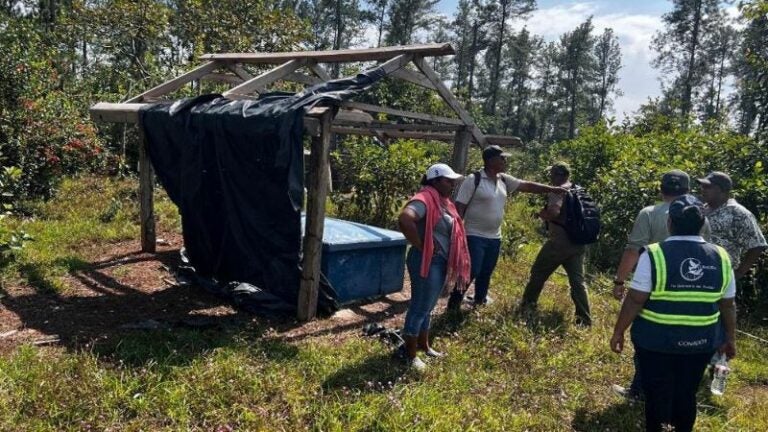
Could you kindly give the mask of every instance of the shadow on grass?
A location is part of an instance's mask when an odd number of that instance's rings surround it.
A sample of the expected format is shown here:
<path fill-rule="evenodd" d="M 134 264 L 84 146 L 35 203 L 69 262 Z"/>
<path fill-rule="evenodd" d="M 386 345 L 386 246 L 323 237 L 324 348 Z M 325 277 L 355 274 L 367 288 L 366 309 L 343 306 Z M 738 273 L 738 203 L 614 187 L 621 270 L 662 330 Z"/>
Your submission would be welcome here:
<path fill-rule="evenodd" d="M 594 412 L 583 409 L 576 411 L 572 424 L 573 431 L 585 432 L 600 431 L 622 432 L 644 431 L 644 410 L 641 406 L 623 403 L 610 406 L 603 410 L 598 412 Z"/>
<path fill-rule="evenodd" d="M 45 335 L 41 340 L 25 340 L 37 344 L 41 342 L 63 346 L 72 351 L 90 350 L 110 361 L 118 361 L 131 366 L 140 367 L 150 362 L 171 365 L 185 364 L 215 348 L 237 344 L 257 345 L 267 326 L 266 322 L 251 323 L 252 315 L 224 309 L 224 313 L 217 311 L 220 306 L 228 306 L 227 302 L 208 293 L 199 287 L 174 285 L 164 282 L 163 273 L 149 272 L 145 266 L 171 268 L 181 264 L 177 249 L 154 254 L 136 252 L 117 256 L 108 260 L 89 262 L 73 257 L 59 259 L 52 264 L 64 268 L 77 283 L 73 287 L 73 292 L 59 293 L 41 265 L 23 265 L 21 271 L 31 287 L 33 292 L 0 298 L 0 304 L 19 317 L 23 328 L 33 329 Z M 116 276 L 114 269 L 131 264 L 140 265 L 133 269 L 133 280 Z M 289 356 L 296 355 L 286 348 L 279 351 Z"/>
<path fill-rule="evenodd" d="M 537 310 L 530 310 L 526 311 L 516 311 L 514 316 L 524 324 L 528 330 L 535 334 L 555 334 L 561 336 L 565 336 L 567 323 L 562 312 L 554 310 L 543 311 Z"/>
<path fill-rule="evenodd" d="M 391 354 L 380 354 L 375 356 L 367 358 L 362 362 L 341 369 L 326 379 L 322 385 L 323 389 L 328 390 L 348 389 L 355 390 L 372 392 L 385 391 L 389 389 L 396 383 L 403 378 L 408 369 L 404 361 L 397 359 Z"/>

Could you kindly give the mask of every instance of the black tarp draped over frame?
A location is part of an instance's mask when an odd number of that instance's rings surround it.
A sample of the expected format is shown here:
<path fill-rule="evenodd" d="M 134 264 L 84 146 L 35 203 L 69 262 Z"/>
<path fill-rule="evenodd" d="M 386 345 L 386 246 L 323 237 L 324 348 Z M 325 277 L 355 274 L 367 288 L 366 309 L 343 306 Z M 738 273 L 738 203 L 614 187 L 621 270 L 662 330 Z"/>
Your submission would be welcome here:
<path fill-rule="evenodd" d="M 303 146 L 304 118 L 307 109 L 316 106 L 338 106 L 340 102 L 360 93 L 386 75 L 379 67 L 353 77 L 319 84 L 297 94 L 281 93 L 265 94 L 257 100 L 230 100 L 217 95 L 206 95 L 195 98 L 153 104 L 140 111 L 140 123 L 145 135 L 150 158 L 160 182 L 180 211 L 186 253 L 198 275 L 222 282 L 246 282 L 272 293 L 291 305 L 296 305 L 300 281 L 301 228 L 300 223 L 304 184 Z"/>

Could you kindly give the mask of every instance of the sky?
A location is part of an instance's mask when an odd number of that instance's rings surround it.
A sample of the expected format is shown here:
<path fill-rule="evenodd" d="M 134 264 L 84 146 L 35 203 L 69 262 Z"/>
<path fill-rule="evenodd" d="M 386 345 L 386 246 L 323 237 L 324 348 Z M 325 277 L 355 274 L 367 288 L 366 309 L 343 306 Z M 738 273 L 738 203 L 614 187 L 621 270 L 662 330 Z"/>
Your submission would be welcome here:
<path fill-rule="evenodd" d="M 653 98 L 661 94 L 659 72 L 650 65 L 654 55 L 650 48 L 650 42 L 655 32 L 662 28 L 661 16 L 671 10 L 672 2 L 667 0 L 602 0 L 582 1 L 538 0 L 536 9 L 527 19 L 515 21 L 510 23 L 516 31 L 526 26 L 529 31 L 542 37 L 547 41 L 557 40 L 561 34 L 571 30 L 593 15 L 594 35 L 600 34 L 606 26 L 612 28 L 619 39 L 622 53 L 619 87 L 625 94 L 614 99 L 614 114 L 620 122 L 625 116 L 631 116 L 649 97 Z M 453 18 L 459 0 L 443 0 L 436 6 L 439 12 Z"/>

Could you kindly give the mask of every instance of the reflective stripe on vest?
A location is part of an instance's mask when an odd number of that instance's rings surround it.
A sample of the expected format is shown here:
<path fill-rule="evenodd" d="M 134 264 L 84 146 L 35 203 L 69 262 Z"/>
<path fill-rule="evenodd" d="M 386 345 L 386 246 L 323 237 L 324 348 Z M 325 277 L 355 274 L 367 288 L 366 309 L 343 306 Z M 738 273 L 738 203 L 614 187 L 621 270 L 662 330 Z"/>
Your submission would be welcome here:
<path fill-rule="evenodd" d="M 670 291 L 666 289 L 667 283 L 667 274 L 666 261 L 659 243 L 647 246 L 648 252 L 653 258 L 652 262 L 656 273 L 655 282 L 648 300 L 679 302 L 715 303 L 721 299 L 730 282 L 731 266 L 728 254 L 722 247 L 716 246 L 721 263 L 722 275 L 722 285 L 720 291 L 711 292 L 691 291 Z M 720 312 L 709 315 L 683 315 L 659 313 L 644 308 L 640 313 L 640 316 L 654 323 L 666 325 L 705 326 L 715 324 L 719 318 Z"/>

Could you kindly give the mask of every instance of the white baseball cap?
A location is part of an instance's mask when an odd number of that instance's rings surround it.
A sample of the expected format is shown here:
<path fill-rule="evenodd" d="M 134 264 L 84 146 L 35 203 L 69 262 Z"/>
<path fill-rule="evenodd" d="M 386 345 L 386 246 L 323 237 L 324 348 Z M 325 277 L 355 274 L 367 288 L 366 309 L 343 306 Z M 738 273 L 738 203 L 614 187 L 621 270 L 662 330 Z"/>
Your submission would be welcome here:
<path fill-rule="evenodd" d="M 440 177 L 445 177 L 451 179 L 457 179 L 463 177 L 460 175 L 453 171 L 451 167 L 446 164 L 442 163 L 438 163 L 429 167 L 426 173 L 426 179 L 431 180 Z"/>

